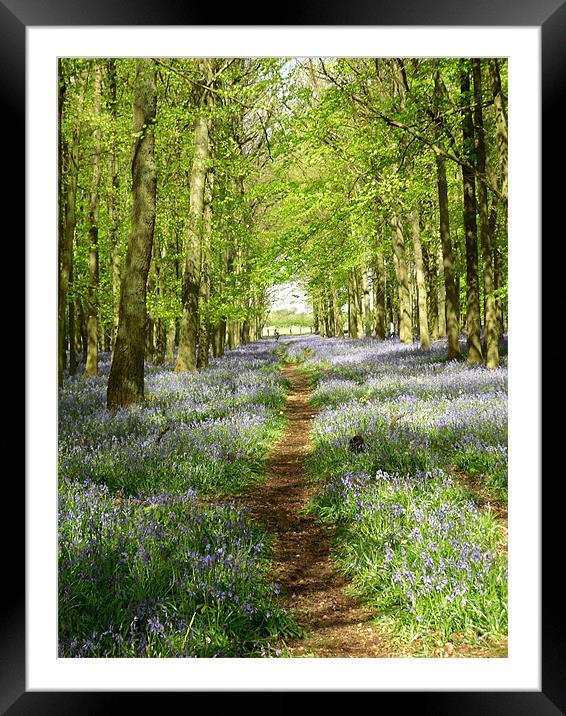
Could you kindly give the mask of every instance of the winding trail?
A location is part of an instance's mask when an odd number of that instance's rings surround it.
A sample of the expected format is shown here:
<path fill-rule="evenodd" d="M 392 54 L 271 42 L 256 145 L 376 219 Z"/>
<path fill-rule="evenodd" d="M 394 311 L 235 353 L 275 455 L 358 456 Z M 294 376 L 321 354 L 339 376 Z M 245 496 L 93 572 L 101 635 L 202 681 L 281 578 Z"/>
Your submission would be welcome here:
<path fill-rule="evenodd" d="M 311 448 L 311 424 L 316 411 L 309 404 L 311 392 L 307 377 L 298 370 L 296 365 L 290 364 L 280 369 L 290 384 L 285 414 L 288 421 L 287 431 L 271 450 L 267 478 L 262 484 L 255 486 L 245 500 L 253 515 L 274 538 L 273 579 L 281 586 L 281 593 L 285 603 L 307 634 L 305 638 L 285 643 L 290 657 L 393 657 L 386 637 L 380 634 L 370 622 L 372 615 L 353 598 L 343 592 L 348 580 L 339 574 L 331 556 L 334 529 L 316 523 L 315 518 L 304 513 L 304 509 L 317 491 L 317 486 L 309 483 L 305 473 L 306 460 Z"/>

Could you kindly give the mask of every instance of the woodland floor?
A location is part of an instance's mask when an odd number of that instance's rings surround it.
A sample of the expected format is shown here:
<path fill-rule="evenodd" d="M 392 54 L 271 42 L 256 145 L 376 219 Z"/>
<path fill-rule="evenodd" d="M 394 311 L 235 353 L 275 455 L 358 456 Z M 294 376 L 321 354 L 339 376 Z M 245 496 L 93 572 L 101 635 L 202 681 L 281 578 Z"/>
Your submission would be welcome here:
<path fill-rule="evenodd" d="M 273 536 L 272 578 L 280 587 L 283 600 L 305 632 L 306 637 L 285 643 L 287 657 L 332 658 L 390 658 L 412 656 L 506 657 L 506 643 L 487 648 L 464 643 L 460 645 L 446 644 L 431 653 L 424 653 L 417 643 L 408 648 L 401 648 L 373 622 L 371 612 L 353 597 L 346 594 L 347 578 L 340 574 L 332 557 L 335 533 L 333 528 L 319 524 L 312 515 L 305 514 L 305 508 L 320 487 L 308 479 L 305 470 L 307 458 L 311 448 L 311 424 L 316 411 L 309 403 L 311 392 L 307 377 L 292 363 L 281 369 L 290 384 L 286 409 L 287 431 L 271 450 L 266 480 L 244 498 L 258 522 Z"/>

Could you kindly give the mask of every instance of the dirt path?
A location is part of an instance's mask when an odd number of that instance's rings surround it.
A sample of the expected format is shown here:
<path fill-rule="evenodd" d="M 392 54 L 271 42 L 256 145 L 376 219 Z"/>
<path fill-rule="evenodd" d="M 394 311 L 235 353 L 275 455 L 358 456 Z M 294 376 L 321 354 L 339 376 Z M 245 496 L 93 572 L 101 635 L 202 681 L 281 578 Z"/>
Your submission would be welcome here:
<path fill-rule="evenodd" d="M 331 558 L 333 530 L 317 524 L 312 516 L 304 514 L 304 509 L 317 490 L 305 477 L 305 464 L 310 448 L 310 429 L 315 410 L 309 404 L 311 392 L 307 378 L 293 365 L 288 365 L 281 370 L 291 384 L 286 409 L 288 428 L 281 440 L 272 448 L 267 479 L 245 499 L 256 518 L 275 538 L 273 578 L 280 586 L 283 597 L 298 622 L 307 632 L 307 637 L 287 645 L 291 657 L 391 657 L 396 655 L 389 652 L 387 640 L 370 623 L 371 615 L 352 598 L 345 595 L 344 590 L 347 580 L 339 575 Z"/>

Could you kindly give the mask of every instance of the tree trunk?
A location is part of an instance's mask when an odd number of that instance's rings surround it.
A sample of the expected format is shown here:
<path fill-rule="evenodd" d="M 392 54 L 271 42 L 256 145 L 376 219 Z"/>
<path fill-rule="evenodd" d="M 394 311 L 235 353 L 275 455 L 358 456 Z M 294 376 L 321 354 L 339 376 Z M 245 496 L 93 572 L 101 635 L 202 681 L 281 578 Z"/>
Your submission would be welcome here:
<path fill-rule="evenodd" d="M 213 174 L 209 171 L 205 189 L 205 197 L 203 211 L 202 260 L 201 269 L 201 277 L 199 293 L 199 330 L 197 368 L 206 368 L 208 365 L 211 328 L 208 317 L 207 310 L 211 287 L 210 267 L 211 259 L 212 213 L 213 185 Z"/>
<path fill-rule="evenodd" d="M 355 310 L 355 317 L 357 325 L 357 334 L 360 339 L 364 334 L 363 298 L 362 275 L 361 266 L 356 266 L 354 270 L 354 288 Z"/>
<path fill-rule="evenodd" d="M 507 116 L 501 82 L 499 60 L 498 58 L 490 58 L 489 63 L 491 89 L 495 111 L 496 123 L 496 139 L 499 161 L 499 173 L 500 179 L 498 187 L 502 197 L 506 210 L 507 208 L 508 194 L 508 137 Z"/>
<path fill-rule="evenodd" d="M 195 119 L 194 136 L 194 154 L 190 182 L 190 204 L 188 237 L 183 280 L 183 293 L 182 297 L 183 309 L 180 326 L 179 345 L 175 372 L 194 371 L 197 365 L 198 307 L 201 273 L 202 249 L 202 230 L 205 182 L 209 150 L 208 121 L 204 115 L 200 115 Z"/>
<path fill-rule="evenodd" d="M 175 345 L 177 329 L 176 322 L 175 320 L 170 320 L 167 327 L 166 334 L 166 360 L 168 365 L 173 366 L 175 359 Z"/>
<path fill-rule="evenodd" d="M 63 383 L 64 348 L 66 315 L 69 291 L 71 285 L 73 268 L 73 246 L 76 223 L 76 203 L 78 172 L 80 128 L 78 116 L 75 120 L 72 131 L 71 146 L 67 151 L 62 134 L 61 122 L 65 92 L 64 78 L 60 76 L 59 113 L 59 128 L 60 138 L 59 161 L 59 175 L 60 189 L 66 179 L 66 186 L 65 207 L 60 207 L 63 218 L 61 229 L 59 248 L 58 320 L 58 382 L 61 387 Z M 66 168 L 65 178 L 62 174 Z M 58 195 L 62 198 L 62 192 Z"/>
<path fill-rule="evenodd" d="M 94 96 L 93 109 L 95 126 L 93 140 L 92 173 L 89 213 L 89 228 L 88 232 L 89 242 L 89 284 L 87 296 L 87 354 L 85 370 L 85 375 L 94 376 L 98 374 L 98 295 L 99 259 L 98 238 L 100 179 L 101 134 L 100 123 L 102 109 L 101 96 L 102 86 L 101 88 L 102 76 L 101 67 L 97 62 L 94 67 Z"/>
<path fill-rule="evenodd" d="M 437 274 L 437 267 L 436 256 L 430 244 L 421 243 L 427 286 L 428 318 L 429 331 L 432 342 L 439 337 L 438 316 L 438 297 Z"/>
<path fill-rule="evenodd" d="M 466 254 L 466 322 L 468 355 L 467 359 L 468 365 L 478 365 L 483 363 L 483 358 L 481 346 L 481 324 L 478 259 L 478 244 L 476 214 L 475 178 L 473 171 L 462 165 L 463 195 L 463 223 L 465 236 Z M 463 152 L 467 161 L 472 164 L 475 153 L 474 142 L 474 129 L 471 108 L 471 95 L 469 69 L 467 60 L 461 60 L 461 95 L 462 117 Z"/>
<path fill-rule="evenodd" d="M 354 306 L 353 303 L 352 274 L 351 268 L 348 273 L 347 292 L 347 296 L 348 332 L 348 338 L 357 338 L 356 331 L 356 325 L 353 319 Z M 322 323 L 322 310 L 321 312 L 320 318 Z"/>
<path fill-rule="evenodd" d="M 445 156 L 437 150 L 435 154 L 436 164 L 440 233 L 445 291 L 445 303 L 446 325 L 448 344 L 448 359 L 452 360 L 460 357 L 458 316 L 459 312 L 459 295 L 455 279 L 453 249 L 450 235 L 448 189 L 446 173 Z M 438 66 L 434 78 L 434 113 L 436 120 L 436 132 L 439 145 L 443 142 L 440 116 L 442 111 L 443 86 Z"/>
<path fill-rule="evenodd" d="M 339 293 L 335 283 L 332 283 L 332 301 L 334 316 L 334 336 L 343 339 L 344 337 L 344 332 L 343 325 L 342 314 L 339 297 Z"/>
<path fill-rule="evenodd" d="M 133 146 L 132 169 L 132 189 L 133 199 L 131 229 L 129 237 L 121 292 L 118 329 L 107 390 L 107 405 L 110 409 L 143 401 L 144 394 L 144 358 L 146 319 L 146 287 L 151 258 L 156 208 L 156 170 L 154 154 L 154 126 L 156 114 L 156 74 L 154 61 L 142 59 L 137 66 L 135 90 L 133 132 L 137 137 Z"/>
<path fill-rule="evenodd" d="M 431 347 L 428 323 L 427 296 L 425 272 L 422 252 L 420 222 L 418 210 L 414 209 L 410 214 L 410 219 L 412 231 L 414 256 L 416 275 L 418 305 L 419 327 L 419 334 L 421 347 L 427 349 Z"/>
<path fill-rule="evenodd" d="M 109 158 L 109 165 L 111 180 L 111 186 L 108 198 L 108 211 L 110 250 L 111 256 L 112 293 L 113 299 L 112 348 L 115 342 L 117 332 L 120 295 L 121 271 L 121 259 L 119 233 L 119 216 L 118 212 L 119 194 L 119 173 L 118 152 L 115 146 Z M 116 69 L 116 58 L 109 58 L 107 62 L 111 118 L 116 128 L 118 118 L 117 86 Z"/>
<path fill-rule="evenodd" d="M 373 265 L 373 293 L 374 315 L 374 326 L 376 338 L 381 340 L 385 338 L 386 332 L 386 318 L 384 274 L 385 272 L 383 258 L 382 254 L 377 253 Z"/>
<path fill-rule="evenodd" d="M 496 141 L 498 153 L 499 167 L 497 186 L 502 197 L 503 211 L 502 223 L 507 227 L 508 195 L 508 135 L 506 105 L 503 93 L 500 74 L 500 59 L 491 57 L 489 61 L 490 77 L 490 82 L 496 121 Z M 492 220 L 490 215 L 490 235 L 494 244 L 493 248 L 494 274 L 494 286 L 496 291 L 503 287 L 503 273 L 501 257 L 501 248 L 495 240 L 495 226 L 496 222 Z M 499 340 L 501 338 L 505 329 L 504 319 L 505 315 L 502 297 L 496 301 L 496 309 Z M 493 201 L 492 214 L 497 203 Z"/>
<path fill-rule="evenodd" d="M 493 368 L 499 366 L 499 351 L 496 308 L 495 310 L 492 246 L 489 224 L 488 202 L 486 180 L 486 156 L 482 106 L 482 77 L 481 62 L 480 58 L 473 58 L 472 62 L 474 85 L 474 99 L 475 103 L 474 118 L 476 133 L 476 167 L 479 175 L 478 184 L 478 203 L 480 222 L 480 236 L 482 251 L 483 279 L 485 307 L 485 330 L 484 340 L 487 368 Z"/>
<path fill-rule="evenodd" d="M 412 314 L 409 284 L 409 275 L 405 255 L 404 235 L 401 224 L 397 216 L 393 216 L 390 222 L 393 233 L 393 244 L 397 282 L 399 302 L 399 335 L 401 342 L 411 344 L 413 341 Z"/>
<path fill-rule="evenodd" d="M 367 265 L 365 262 L 362 268 L 362 277 L 361 288 L 363 296 L 363 314 L 364 332 L 366 337 L 371 337 L 372 331 L 371 318 L 371 307 L 369 287 L 368 270 Z"/>
<path fill-rule="evenodd" d="M 443 156 L 436 154 L 436 160 L 441 242 L 445 292 L 445 302 L 446 328 L 448 340 L 448 360 L 459 358 L 461 354 L 459 344 L 458 306 L 459 300 L 454 274 L 454 265 L 452 245 L 449 227 L 449 211 L 445 160 Z"/>
<path fill-rule="evenodd" d="M 75 375 L 77 370 L 76 326 L 75 321 L 75 302 L 72 296 L 68 302 L 68 314 L 69 336 L 69 367 L 68 365 L 69 375 Z M 72 282 L 72 277 L 73 271 L 71 269 L 70 285 Z"/>
<path fill-rule="evenodd" d="M 438 325 L 439 336 L 446 337 L 448 332 L 447 323 L 446 289 L 445 280 L 442 246 L 440 246 L 438 256 L 437 292 Z"/>
<path fill-rule="evenodd" d="M 356 339 L 359 337 L 358 298 L 357 297 L 357 285 L 355 273 L 355 269 L 350 269 L 348 283 L 348 315 L 349 337 Z"/>

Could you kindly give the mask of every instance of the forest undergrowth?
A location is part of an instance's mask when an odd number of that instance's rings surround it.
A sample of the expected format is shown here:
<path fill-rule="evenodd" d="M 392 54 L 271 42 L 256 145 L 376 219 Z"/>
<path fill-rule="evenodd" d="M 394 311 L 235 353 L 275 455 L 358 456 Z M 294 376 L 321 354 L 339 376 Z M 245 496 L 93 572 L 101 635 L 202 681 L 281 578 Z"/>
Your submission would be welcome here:
<path fill-rule="evenodd" d="M 98 378 L 87 378 L 80 374 L 66 380 L 59 399 L 59 655 L 69 657 L 286 657 L 280 645 L 302 631 L 280 600 L 279 587 L 270 577 L 271 538 L 234 499 L 264 479 L 268 451 L 285 429 L 286 382 L 278 368 L 285 361 L 299 362 L 314 390 L 313 450 L 308 460 L 308 478 L 321 486 L 309 509 L 320 520 L 338 526 L 337 556 L 353 590 L 373 608 L 376 620 L 403 644 L 437 641 L 504 647 L 507 625 L 507 567 L 504 530 L 484 498 L 488 493 L 498 505 L 507 501 L 507 372 L 505 356 L 499 369 L 469 368 L 461 361 L 446 361 L 443 343 L 427 351 L 394 341 L 323 339 L 304 335 L 279 343 L 267 339 L 227 352 L 198 373 L 174 373 L 170 367 L 146 365 L 146 400 L 139 406 L 108 411 L 104 404 L 110 357 L 102 356 Z M 485 495 L 481 504 L 470 484 L 475 482 Z M 468 475 L 468 487 L 458 481 L 458 472 Z"/>

